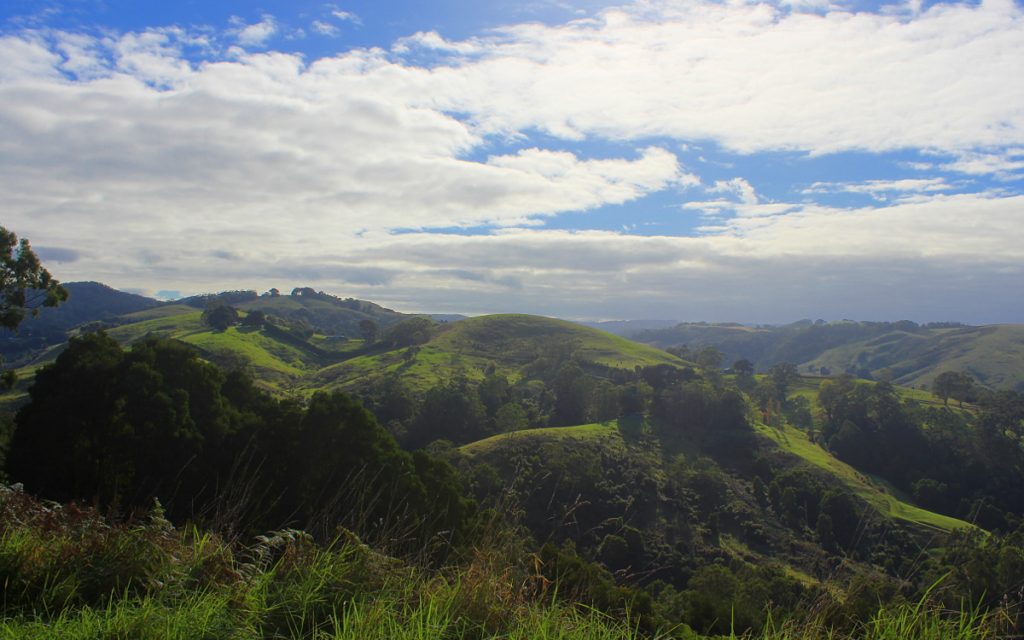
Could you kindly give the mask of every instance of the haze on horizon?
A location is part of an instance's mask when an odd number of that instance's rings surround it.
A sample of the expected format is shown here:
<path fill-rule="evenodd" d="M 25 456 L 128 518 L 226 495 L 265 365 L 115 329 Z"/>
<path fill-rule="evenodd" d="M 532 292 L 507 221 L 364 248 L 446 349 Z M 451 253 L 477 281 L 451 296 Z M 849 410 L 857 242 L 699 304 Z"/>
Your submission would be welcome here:
<path fill-rule="evenodd" d="M 804 318 L 992 322 L 1024 322 L 1024 6 L 1012 0 L 954 3 L 793 0 L 774 2 L 667 1 L 469 2 L 266 2 L 259 11 L 225 2 L 148 7 L 125 0 L 11 1 L 0 12 L 0 223 L 29 240 L 60 280 L 93 280 L 146 294 L 303 286 L 374 301 L 402 311 L 534 313 L 571 318 L 641 318 L 778 323 Z"/>

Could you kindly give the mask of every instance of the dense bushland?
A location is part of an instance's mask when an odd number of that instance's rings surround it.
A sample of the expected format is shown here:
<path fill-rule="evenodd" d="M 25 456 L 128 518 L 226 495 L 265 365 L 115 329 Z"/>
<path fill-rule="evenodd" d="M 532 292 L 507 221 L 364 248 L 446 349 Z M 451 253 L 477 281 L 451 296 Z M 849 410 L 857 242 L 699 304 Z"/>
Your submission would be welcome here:
<path fill-rule="evenodd" d="M 475 377 L 454 376 L 419 390 L 394 374 L 363 392 L 387 430 L 353 398 L 340 393 L 315 393 L 303 401 L 268 397 L 241 371 L 221 372 L 184 344 L 146 338 L 127 351 L 101 332 L 74 339 L 53 365 L 39 370 L 27 404 L 15 416 L 5 472 L 28 492 L 71 505 L 43 505 L 16 491 L 6 491 L 3 543 L 4 616 L 14 636 L 110 633 L 143 637 L 162 627 L 184 637 L 617 637 L 749 633 L 767 637 L 882 637 L 905 624 L 904 637 L 953 637 L 953 625 L 966 625 L 963 638 L 1020 630 L 1015 604 L 1024 581 L 1024 550 L 1012 493 L 993 498 L 1018 468 L 1016 454 L 991 449 L 1014 441 L 1014 398 L 973 413 L 943 408 L 950 439 L 927 410 L 905 403 L 892 387 L 838 381 L 822 384 L 821 417 L 788 393 L 799 378 L 786 366 L 759 380 L 749 372 L 732 380 L 707 356 L 702 367 L 668 364 L 622 369 L 587 361 L 571 341 L 525 359 L 517 378 L 492 366 Z M 833 474 L 783 449 L 754 429 L 756 423 L 818 427 L 821 440 L 848 462 L 915 491 L 944 481 L 932 467 L 964 458 L 978 465 L 991 453 L 1004 456 L 989 480 L 962 489 L 971 500 L 987 500 L 1005 534 L 942 532 L 885 517 Z M 900 464 L 896 446 L 923 452 Z M 857 457 L 857 447 L 879 447 L 878 454 Z M 847 437 L 854 427 L 874 441 Z"/>
<path fill-rule="evenodd" d="M 250 379 L 239 371 L 226 374 L 200 359 L 197 350 L 173 341 L 145 340 L 127 352 L 102 332 L 73 339 L 53 365 L 41 369 L 30 392 L 31 401 L 18 412 L 7 458 L 7 476 L 23 483 L 30 492 L 57 500 L 77 500 L 114 513 L 149 507 L 158 497 L 174 521 L 192 520 L 238 534 L 293 525 L 325 538 L 340 524 L 370 539 L 386 535 L 393 544 L 420 545 L 441 534 L 449 546 L 463 544 L 473 523 L 475 505 L 463 497 L 457 476 L 447 465 L 420 452 L 405 453 L 358 403 L 342 393 L 316 393 L 305 405 L 275 399 L 257 390 Z"/>
<path fill-rule="evenodd" d="M 231 544 L 220 537 L 191 527 L 173 528 L 158 507 L 134 520 L 112 524 L 90 508 L 42 503 L 15 489 L 0 486 L 0 580 L 4 586 L 0 638 L 38 638 L 235 639 L 239 638 L 350 639 L 560 638 L 626 640 L 647 635 L 635 601 L 613 617 L 583 603 L 600 602 L 602 578 L 568 554 L 546 547 L 539 555 L 522 555 L 498 542 L 443 570 L 432 570 L 376 552 L 345 530 L 326 545 L 297 530 L 284 530 L 257 536 L 244 544 Z M 822 639 L 981 640 L 1005 631 L 1006 611 L 987 615 L 971 610 L 941 610 L 926 600 L 919 603 L 884 606 L 869 602 L 865 619 L 847 633 L 836 633 L 815 610 L 782 625 L 767 620 L 761 632 L 746 637 L 769 640 Z M 737 617 L 722 589 L 737 579 L 720 568 L 710 567 L 700 575 L 699 589 L 681 601 L 711 616 Z M 696 639 L 699 635 L 677 624 L 654 632 L 658 638 Z M 746 585 L 741 590 L 756 598 L 773 595 Z"/>

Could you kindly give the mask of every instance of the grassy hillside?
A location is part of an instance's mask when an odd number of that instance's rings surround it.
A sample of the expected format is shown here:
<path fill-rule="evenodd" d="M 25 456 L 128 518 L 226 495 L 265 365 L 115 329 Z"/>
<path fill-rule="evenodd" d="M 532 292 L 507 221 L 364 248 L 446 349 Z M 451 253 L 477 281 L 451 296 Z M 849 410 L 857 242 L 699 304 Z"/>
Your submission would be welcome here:
<path fill-rule="evenodd" d="M 537 316 L 508 314 L 477 317 L 439 326 L 427 343 L 364 355 L 327 367 L 315 374 L 307 384 L 309 388 L 354 388 L 392 374 L 397 375 L 410 388 L 423 390 L 456 376 L 463 376 L 470 380 L 481 380 L 488 370 L 504 375 L 514 382 L 520 377 L 524 367 L 557 353 L 572 353 L 582 363 L 632 371 L 637 366 L 669 365 L 685 366 L 685 362 L 663 351 L 604 332 L 565 321 Z"/>
<path fill-rule="evenodd" d="M 805 363 L 805 368 L 820 370 L 822 366 L 834 372 L 867 370 L 874 375 L 887 368 L 893 373 L 894 381 L 902 385 L 917 387 L 931 384 L 936 376 L 945 371 L 963 371 L 991 388 L 1012 389 L 1024 388 L 1024 325 L 996 325 L 953 329 L 937 329 L 924 333 L 893 332 L 868 340 L 854 342 L 824 352 L 812 360 Z"/>
<path fill-rule="evenodd" d="M 539 428 L 527 429 L 493 436 L 459 447 L 461 452 L 470 456 L 485 455 L 493 455 L 506 446 L 524 444 L 531 446 L 541 446 L 547 443 L 558 443 L 569 446 L 585 441 L 605 443 L 613 447 L 621 446 L 622 441 L 617 422 L 606 422 L 578 426 Z"/>
<path fill-rule="evenodd" d="M 805 433 L 788 425 L 778 428 L 755 424 L 757 431 L 774 441 L 781 449 L 796 455 L 813 465 L 826 471 L 853 493 L 868 502 L 880 515 L 947 532 L 962 528 L 974 528 L 971 524 L 964 521 L 925 510 L 897 497 L 892 489 L 877 481 L 873 480 L 836 458 L 809 439 Z"/>
<path fill-rule="evenodd" d="M 666 329 L 643 331 L 633 335 L 636 340 L 664 348 L 685 345 L 693 350 L 713 345 L 723 352 L 726 364 L 742 358 L 750 359 L 762 371 L 779 362 L 789 362 L 800 365 L 801 371 L 836 375 L 847 372 L 863 377 L 877 376 L 887 369 L 898 384 L 916 387 L 930 384 L 939 373 L 950 370 L 967 372 L 984 385 L 997 389 L 1024 389 L 1024 325 L 996 325 L 976 327 L 957 325 L 918 325 L 912 322 L 804 322 L 777 327 L 752 327 L 734 324 L 689 323 Z"/>
<path fill-rule="evenodd" d="M 369 320 L 384 329 L 397 323 L 410 316 L 380 306 L 371 302 L 349 298 L 344 299 L 303 288 L 302 293 L 276 296 L 263 295 L 235 305 L 244 312 L 259 310 L 292 322 L 306 323 L 321 333 L 330 336 L 342 336 L 350 338 L 359 338 L 362 334 L 360 323 Z"/>
<path fill-rule="evenodd" d="M 202 323 L 202 312 L 189 304 L 164 305 L 121 316 L 107 333 L 123 344 L 130 344 L 149 336 L 178 339 L 198 347 L 208 359 L 230 368 L 242 366 L 249 369 L 266 389 L 305 397 L 320 389 L 359 389 L 394 373 L 413 391 L 422 391 L 459 375 L 471 381 L 482 380 L 486 371 L 497 372 L 514 381 L 520 378 L 523 368 L 553 353 L 572 354 L 584 364 L 627 370 L 657 364 L 684 366 L 685 362 L 658 349 L 593 329 L 560 320 L 523 315 L 484 316 L 435 326 L 427 342 L 412 347 L 390 348 L 383 344 L 368 346 L 361 340 L 323 334 L 328 330 L 313 324 L 306 339 L 240 325 L 219 333 Z M 380 307 L 357 301 L 326 300 L 307 296 L 262 296 L 238 308 L 296 318 L 316 318 L 318 313 L 331 313 L 332 322 L 356 322 L 362 319 L 381 319 Z M 40 362 L 52 361 L 61 349 L 53 347 Z M 390 311 L 383 315 L 391 321 L 407 317 Z M 31 370 L 24 369 L 21 376 L 31 376 Z M 355 308 L 340 308 L 343 302 Z"/>

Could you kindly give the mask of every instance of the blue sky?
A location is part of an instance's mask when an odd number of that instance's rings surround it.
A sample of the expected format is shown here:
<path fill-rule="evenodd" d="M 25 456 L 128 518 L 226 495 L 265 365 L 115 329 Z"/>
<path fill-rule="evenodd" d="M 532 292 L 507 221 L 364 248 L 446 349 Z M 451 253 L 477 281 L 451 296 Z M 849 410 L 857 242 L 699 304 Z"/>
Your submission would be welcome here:
<path fill-rule="evenodd" d="M 402 310 L 475 313 L 519 311 L 571 317 L 783 322 L 806 317 L 1021 322 L 1024 316 L 1024 9 L 1012 0 L 975 3 L 743 2 L 669 1 L 222 2 L 10 1 L 0 7 L 0 188 L 6 226 L 31 240 L 59 279 L 93 279 L 153 295 L 231 289 L 306 286 L 381 302 Z"/>

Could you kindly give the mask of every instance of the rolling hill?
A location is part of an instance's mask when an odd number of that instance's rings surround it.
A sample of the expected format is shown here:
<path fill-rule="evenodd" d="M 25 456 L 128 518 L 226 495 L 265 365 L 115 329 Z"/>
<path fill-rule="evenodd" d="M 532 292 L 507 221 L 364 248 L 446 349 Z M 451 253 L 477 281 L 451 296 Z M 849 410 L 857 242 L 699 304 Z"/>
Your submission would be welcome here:
<path fill-rule="evenodd" d="M 638 366 L 666 365 L 684 367 L 686 362 L 663 351 L 601 331 L 561 320 L 527 315 L 506 314 L 477 317 L 438 326 L 426 343 L 372 353 L 351 359 L 323 369 L 313 377 L 314 387 L 352 389 L 369 385 L 386 376 L 395 375 L 411 387 L 422 390 L 452 377 L 463 376 L 471 380 L 481 380 L 488 371 L 501 373 L 513 381 L 521 377 L 525 368 L 549 357 L 571 353 L 582 362 L 598 368 L 632 370 Z"/>
<path fill-rule="evenodd" d="M 918 325 L 912 322 L 816 322 L 805 321 L 778 327 L 754 327 L 736 324 L 687 323 L 664 329 L 642 331 L 632 334 L 632 339 L 663 348 L 684 345 L 693 350 L 713 345 L 724 354 L 726 364 L 744 358 L 754 362 L 761 371 L 782 361 L 798 364 L 801 371 L 814 374 L 835 375 L 846 372 L 865 378 L 878 377 L 885 370 L 898 384 L 916 387 L 929 385 L 939 373 L 950 370 L 967 372 L 982 384 L 995 389 L 1024 389 L 1024 325 L 993 325 L 976 327 L 953 324 Z"/>

